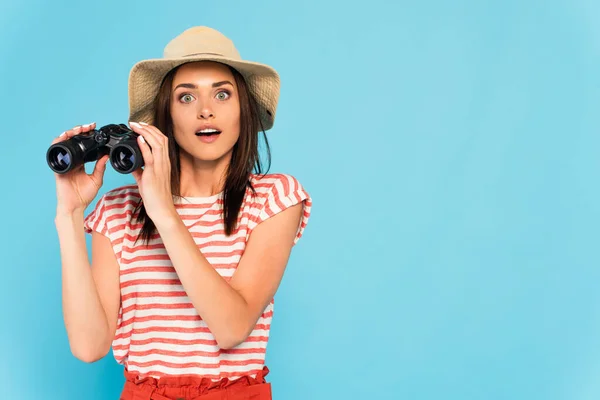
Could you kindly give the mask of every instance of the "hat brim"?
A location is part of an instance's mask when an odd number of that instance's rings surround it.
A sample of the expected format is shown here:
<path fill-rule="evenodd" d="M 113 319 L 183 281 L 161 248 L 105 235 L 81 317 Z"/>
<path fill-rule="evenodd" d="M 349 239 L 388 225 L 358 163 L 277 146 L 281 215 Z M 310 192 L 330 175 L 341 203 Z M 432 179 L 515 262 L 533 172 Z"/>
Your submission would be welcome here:
<path fill-rule="evenodd" d="M 154 125 L 154 102 L 164 77 L 170 70 L 186 63 L 202 61 L 210 61 L 222 63 L 236 69 L 244 78 L 257 103 L 260 120 L 265 131 L 273 127 L 279 97 L 280 85 L 280 79 L 276 70 L 267 65 L 251 61 L 239 60 L 213 55 L 200 55 L 187 57 L 151 59 L 141 61 L 135 64 L 130 71 L 128 88 L 129 102 L 129 121 L 144 122 Z"/>

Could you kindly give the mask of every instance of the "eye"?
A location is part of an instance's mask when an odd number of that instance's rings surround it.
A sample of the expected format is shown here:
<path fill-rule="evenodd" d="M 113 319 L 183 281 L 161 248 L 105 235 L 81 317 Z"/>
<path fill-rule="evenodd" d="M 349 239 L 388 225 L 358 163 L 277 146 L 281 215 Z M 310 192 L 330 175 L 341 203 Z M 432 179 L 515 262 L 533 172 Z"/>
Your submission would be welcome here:
<path fill-rule="evenodd" d="M 179 97 L 180 101 L 183 101 L 184 103 L 188 103 L 194 100 L 194 97 L 190 94 L 184 94 Z"/>
<path fill-rule="evenodd" d="M 221 101 L 228 99 L 230 95 L 228 91 L 223 90 L 223 91 L 218 92 L 216 96 L 218 100 L 223 100 Z"/>

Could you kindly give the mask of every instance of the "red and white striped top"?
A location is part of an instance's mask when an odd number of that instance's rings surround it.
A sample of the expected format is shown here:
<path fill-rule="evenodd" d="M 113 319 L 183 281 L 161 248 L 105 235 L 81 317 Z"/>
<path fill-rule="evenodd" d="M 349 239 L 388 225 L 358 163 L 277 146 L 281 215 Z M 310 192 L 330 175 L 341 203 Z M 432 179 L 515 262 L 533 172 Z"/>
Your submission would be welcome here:
<path fill-rule="evenodd" d="M 129 370 L 142 376 L 189 375 L 201 376 L 216 380 L 226 377 L 232 379 L 245 374 L 253 375 L 263 368 L 273 312 L 273 299 L 269 304 L 246 341 L 233 349 L 220 349 L 206 324 L 197 313 L 180 282 L 159 235 L 155 234 L 147 247 L 141 239 L 134 243 L 142 225 L 132 220 L 132 214 L 141 198 L 136 185 L 118 187 L 102 195 L 94 209 L 85 219 L 85 230 L 88 234 L 93 230 L 101 233 L 110 239 L 120 267 L 120 281 L 121 303 L 116 333 L 112 345 L 114 358 Z M 194 198 L 187 197 L 176 202 L 176 209 L 193 237 L 199 249 L 221 276 L 228 280 L 232 277 L 242 256 L 252 230 L 261 222 L 292 205 L 303 202 L 304 212 L 294 243 L 300 238 L 309 218 L 312 202 L 307 192 L 293 176 L 285 174 L 268 174 L 262 177 L 250 176 L 257 195 L 248 190 L 240 211 L 237 228 L 229 238 L 224 233 L 222 193 L 210 197 Z"/>

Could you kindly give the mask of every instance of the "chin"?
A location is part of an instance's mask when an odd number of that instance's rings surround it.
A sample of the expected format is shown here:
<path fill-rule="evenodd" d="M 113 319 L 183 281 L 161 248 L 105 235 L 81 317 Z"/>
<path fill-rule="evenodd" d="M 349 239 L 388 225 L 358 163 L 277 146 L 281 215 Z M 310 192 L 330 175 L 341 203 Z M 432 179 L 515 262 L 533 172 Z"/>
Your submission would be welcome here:
<path fill-rule="evenodd" d="M 201 151 L 196 150 L 190 154 L 195 160 L 207 162 L 215 162 L 223 159 L 231 155 L 231 150 L 226 151 L 215 149 L 205 149 Z"/>
<path fill-rule="evenodd" d="M 192 142 L 186 141 L 179 144 L 180 151 L 183 153 L 184 157 L 203 162 L 215 162 L 230 157 L 233 151 L 233 147 L 235 146 L 236 140 L 230 140 L 230 138 L 221 136 L 215 143 L 206 144 L 198 141 L 197 139 Z"/>

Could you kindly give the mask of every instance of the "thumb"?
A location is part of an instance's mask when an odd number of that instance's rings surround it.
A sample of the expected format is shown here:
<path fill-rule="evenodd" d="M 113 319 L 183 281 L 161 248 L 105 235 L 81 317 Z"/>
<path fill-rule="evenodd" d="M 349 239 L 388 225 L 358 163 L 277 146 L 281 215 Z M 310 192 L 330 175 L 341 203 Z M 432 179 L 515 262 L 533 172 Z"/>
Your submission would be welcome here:
<path fill-rule="evenodd" d="M 139 186 L 141 178 L 142 170 L 141 168 L 132 172 L 131 174 L 135 180 L 138 185 Z"/>

